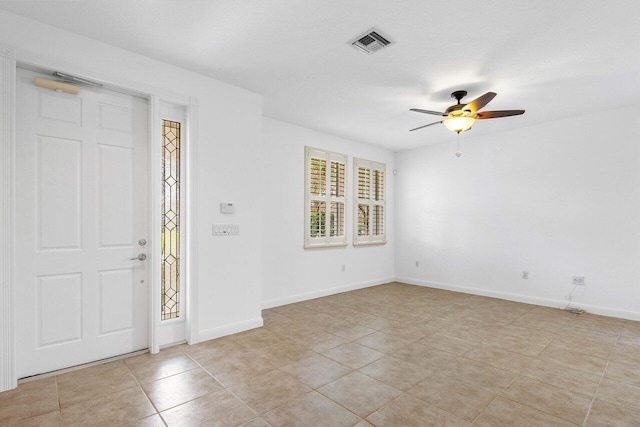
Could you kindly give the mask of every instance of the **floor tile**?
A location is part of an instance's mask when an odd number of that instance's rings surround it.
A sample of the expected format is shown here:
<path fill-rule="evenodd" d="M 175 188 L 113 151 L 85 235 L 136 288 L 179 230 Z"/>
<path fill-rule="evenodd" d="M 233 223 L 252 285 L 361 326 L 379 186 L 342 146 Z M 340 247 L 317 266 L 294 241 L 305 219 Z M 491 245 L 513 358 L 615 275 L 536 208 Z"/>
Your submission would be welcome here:
<path fill-rule="evenodd" d="M 532 341 L 530 342 L 549 344 L 555 336 L 555 332 L 550 331 L 538 326 L 540 320 L 536 319 L 536 321 L 532 324 L 517 322 L 501 326 L 498 331 L 501 333 L 497 336 L 513 336 L 518 338 L 522 338 Z M 492 338 L 489 336 L 488 340 Z M 489 342 L 486 339 L 485 342 Z"/>
<path fill-rule="evenodd" d="M 381 332 L 378 331 L 358 339 L 356 342 L 378 351 L 389 354 L 398 349 L 412 343 L 410 341 Z"/>
<path fill-rule="evenodd" d="M 419 341 L 422 344 L 458 355 L 461 355 L 469 351 L 478 345 L 478 343 L 465 340 L 449 336 L 442 333 L 434 333 Z"/>
<path fill-rule="evenodd" d="M 589 396 L 594 396 L 602 376 L 574 369 L 555 363 L 536 359 L 528 366 L 521 371 L 520 375 L 562 388 L 585 394 Z"/>
<path fill-rule="evenodd" d="M 145 382 L 163 378 L 197 368 L 198 366 L 191 358 L 181 351 L 168 349 L 155 354 L 144 354 L 139 356 L 123 359 L 133 374 L 139 382 Z"/>
<path fill-rule="evenodd" d="M 405 391 L 432 374 L 433 372 L 427 369 L 417 366 L 405 361 L 390 356 L 386 356 L 358 370 L 359 371 L 399 390 Z"/>
<path fill-rule="evenodd" d="M 257 413 L 262 414 L 312 391 L 313 390 L 293 377 L 283 372 L 277 370 L 251 379 L 231 387 L 230 390 L 235 394 Z"/>
<path fill-rule="evenodd" d="M 320 427 L 325 426 L 327 427 L 352 426 L 360 421 L 360 418 L 317 392 L 311 392 L 300 398 L 286 404 L 263 415 L 265 420 L 274 426 L 298 426 L 302 427 L 311 426 Z"/>
<path fill-rule="evenodd" d="M 364 317 L 360 318 L 356 323 L 375 330 L 380 330 L 390 325 L 391 323 L 390 319 L 379 316 L 369 314 Z"/>
<path fill-rule="evenodd" d="M 245 423 L 238 427 L 271 427 L 271 425 L 266 422 L 262 417 L 257 417 L 253 419 L 252 420 Z"/>
<path fill-rule="evenodd" d="M 223 390 L 209 394 L 160 413 L 169 426 L 193 426 L 197 425 L 218 426 L 222 427 L 231 425 L 236 426 L 253 419 L 256 415 L 251 409 L 235 396 L 227 390 Z"/>
<path fill-rule="evenodd" d="M 46 414 L 59 409 L 55 378 L 46 378 L 19 384 L 18 388 L 0 393 L 0 425 L 12 424 L 25 419 Z"/>
<path fill-rule="evenodd" d="M 441 375 L 435 375 L 425 379 L 407 392 L 413 396 L 470 422 L 472 422 L 496 396 L 496 394 L 463 382 L 459 380 Z"/>
<path fill-rule="evenodd" d="M 165 427 L 165 423 L 160 416 L 161 415 L 155 414 L 154 415 L 134 421 L 126 425 L 126 427 Z"/>
<path fill-rule="evenodd" d="M 539 359 L 553 362 L 572 368 L 599 375 L 603 373 L 607 364 L 607 360 L 593 356 L 576 352 L 570 349 L 547 346 L 537 357 Z"/>
<path fill-rule="evenodd" d="M 230 339 L 244 347 L 249 349 L 253 349 L 267 347 L 278 343 L 284 340 L 284 338 L 280 337 L 274 333 L 263 327 L 229 336 Z"/>
<path fill-rule="evenodd" d="M 244 353 L 242 354 L 219 358 L 202 366 L 217 379 L 224 386 L 228 387 L 274 370 L 278 367 L 264 357 L 251 353 Z"/>
<path fill-rule="evenodd" d="M 610 379 L 614 379 L 622 382 L 640 387 L 640 367 L 636 364 L 631 364 L 613 361 L 610 361 L 605 372 L 605 378 Z"/>
<path fill-rule="evenodd" d="M 204 365 L 223 358 L 244 354 L 248 354 L 249 350 L 226 337 L 207 341 L 193 345 L 187 345 L 183 347 L 183 352 L 193 358 L 199 364 Z"/>
<path fill-rule="evenodd" d="M 339 329 L 334 332 L 334 334 L 342 338 L 344 338 L 350 341 L 357 340 L 357 339 L 371 334 L 377 331 L 371 328 L 366 327 L 362 325 L 357 324 L 343 329 Z"/>
<path fill-rule="evenodd" d="M 255 353 L 256 353 L 270 361 L 273 365 L 278 367 L 287 365 L 302 359 L 307 358 L 316 354 L 314 351 L 298 343 L 288 340 L 286 340 L 265 348 L 256 349 Z"/>
<path fill-rule="evenodd" d="M 640 365 L 640 349 L 627 347 L 615 346 L 612 351 L 611 356 L 611 360 L 616 362 Z"/>
<path fill-rule="evenodd" d="M 578 316 L 556 309 L 394 282 L 264 310 L 264 327 L 193 345 L 184 344 L 166 349 L 155 355 L 146 354 L 22 384 L 16 390 L 0 393 L 0 425 L 45 426 L 59 423 L 161 427 L 167 419 L 170 425 L 244 425 L 248 427 L 268 427 L 272 425 L 355 425 L 362 427 L 389 425 L 467 425 L 476 416 L 474 426 L 550 426 L 580 425 L 586 415 L 585 426 L 637 426 L 640 414 L 640 323 L 589 314 Z M 158 415 L 152 401 L 164 412 Z"/>
<path fill-rule="evenodd" d="M 423 317 L 406 323 L 411 327 L 413 331 L 423 336 L 429 336 L 442 331 L 450 323 L 447 321 L 442 319 L 429 317 Z"/>
<path fill-rule="evenodd" d="M 144 383 L 141 385 L 159 412 L 170 408 L 184 403 L 204 395 L 221 390 L 224 387 L 202 369 L 197 369 L 169 377 L 151 382 Z"/>
<path fill-rule="evenodd" d="M 457 356 L 452 353 L 446 352 L 415 342 L 399 349 L 394 352 L 393 356 L 401 359 L 418 366 L 431 370 L 436 371 L 450 365 Z"/>
<path fill-rule="evenodd" d="M 604 378 L 600 384 L 597 394 L 597 398 L 621 406 L 640 412 L 640 387 L 636 386 L 613 379 Z"/>
<path fill-rule="evenodd" d="M 596 399 L 593 403 L 585 424 L 586 427 L 637 427 L 640 422 L 640 411 L 636 411 L 604 401 Z"/>
<path fill-rule="evenodd" d="M 62 421 L 65 426 L 105 426 L 122 425 L 132 421 L 148 417 L 156 412 L 146 396 L 139 386 L 106 395 L 102 395 L 101 397 L 77 403 L 62 408 Z"/>
<path fill-rule="evenodd" d="M 536 339 L 529 336 L 512 336 L 501 333 L 497 335 L 489 338 L 482 343 L 496 347 L 501 348 L 508 351 L 518 353 L 526 356 L 535 357 L 548 345 L 552 338 L 540 338 Z"/>
<path fill-rule="evenodd" d="M 61 408 L 69 405 L 83 401 L 97 398 L 108 394 L 138 386 L 138 383 L 124 361 L 121 360 L 78 370 L 63 374 L 56 377 Z"/>
<path fill-rule="evenodd" d="M 280 370 L 286 372 L 312 388 L 318 388 L 352 371 L 352 369 L 338 363 L 322 355 L 314 355 L 314 356 L 280 368 Z"/>
<path fill-rule="evenodd" d="M 318 389 L 318 391 L 330 399 L 338 403 L 363 418 L 367 416 L 394 398 L 401 394 L 400 391 L 365 375 L 358 372 L 353 372 L 330 383 Z"/>
<path fill-rule="evenodd" d="M 357 369 L 366 365 L 384 356 L 384 353 L 379 352 L 368 347 L 358 344 L 354 342 L 350 342 L 326 351 L 322 353 L 324 355 L 342 364 L 352 368 Z"/>
<path fill-rule="evenodd" d="M 61 420 L 60 411 L 56 410 L 45 414 L 36 416 L 17 423 L 11 423 L 10 425 L 18 427 L 58 427 L 62 425 Z"/>
<path fill-rule="evenodd" d="M 295 341 L 301 344 L 316 352 L 320 353 L 339 346 L 348 342 L 348 340 L 323 331 L 322 332 L 309 334 L 305 336 L 297 338 Z"/>
<path fill-rule="evenodd" d="M 610 356 L 613 349 L 613 342 L 609 343 L 598 342 L 580 338 L 573 335 L 563 336 L 565 335 L 557 335 L 548 346 L 552 348 L 566 349 L 578 353 L 594 356 L 603 359 L 609 359 Z"/>
<path fill-rule="evenodd" d="M 555 416 L 566 420 L 575 424 L 582 424 L 584 420 L 592 400 L 590 396 L 563 389 L 524 377 L 517 377 L 502 395 L 506 398 L 548 413 Z"/>
<path fill-rule="evenodd" d="M 558 418 L 546 413 L 521 404 L 498 396 L 474 422 L 474 426 L 483 427 L 498 427 L 500 426 L 511 427 L 575 427 L 576 425 L 565 420 Z"/>
<path fill-rule="evenodd" d="M 482 363 L 473 361 L 460 356 L 438 372 L 463 381 L 470 384 L 487 390 L 495 393 L 499 393 L 507 387 L 516 375 L 514 372 L 504 370 Z"/>
<path fill-rule="evenodd" d="M 421 400 L 407 394 L 404 394 L 369 416 L 367 419 L 376 426 L 381 427 L 394 427 L 398 426 L 409 427 L 469 427 L 472 425 L 465 421 L 449 413 L 428 404 Z"/>
<path fill-rule="evenodd" d="M 518 372 L 527 366 L 533 361 L 532 357 L 527 356 L 484 344 L 481 344 L 464 354 L 466 358 L 491 365 L 497 368 Z"/>

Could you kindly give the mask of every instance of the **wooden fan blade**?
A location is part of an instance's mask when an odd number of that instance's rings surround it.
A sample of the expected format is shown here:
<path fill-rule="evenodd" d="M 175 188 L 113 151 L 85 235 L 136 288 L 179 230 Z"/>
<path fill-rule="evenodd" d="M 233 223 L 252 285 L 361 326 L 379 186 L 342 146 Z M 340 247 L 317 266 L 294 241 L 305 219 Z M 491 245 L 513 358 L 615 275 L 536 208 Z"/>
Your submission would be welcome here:
<path fill-rule="evenodd" d="M 487 119 L 505 117 L 511 116 L 520 115 L 524 114 L 525 110 L 501 110 L 499 111 L 492 111 L 480 112 L 476 113 L 476 119 Z"/>
<path fill-rule="evenodd" d="M 489 103 L 497 94 L 493 92 L 487 92 L 487 93 L 479 97 L 464 106 L 463 110 L 467 110 L 475 113 Z"/>
<path fill-rule="evenodd" d="M 429 114 L 433 115 L 446 116 L 446 114 L 442 112 L 438 112 L 429 110 L 419 109 L 410 109 L 410 111 L 422 113 Z"/>
<path fill-rule="evenodd" d="M 414 131 L 420 129 L 431 126 L 433 125 L 442 123 L 442 121 L 438 121 L 440 122 L 436 122 L 425 125 L 412 129 L 410 129 L 410 131 Z"/>

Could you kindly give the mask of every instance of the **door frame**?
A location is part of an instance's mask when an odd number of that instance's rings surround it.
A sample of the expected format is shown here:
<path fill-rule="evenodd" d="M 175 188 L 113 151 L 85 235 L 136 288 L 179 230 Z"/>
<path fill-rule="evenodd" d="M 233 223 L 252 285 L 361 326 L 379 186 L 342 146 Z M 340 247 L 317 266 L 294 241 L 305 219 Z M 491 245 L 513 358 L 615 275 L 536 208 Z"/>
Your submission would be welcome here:
<path fill-rule="evenodd" d="M 67 64 L 54 64 L 54 59 L 19 51 L 11 46 L 0 44 L 0 168 L 0 278 L 0 393 L 17 387 L 15 348 L 15 289 L 13 272 L 15 263 L 15 189 L 16 101 L 17 67 L 60 71 L 103 83 L 106 88 L 145 98 L 148 102 L 149 204 L 148 220 L 149 228 L 149 265 L 150 271 L 148 283 L 148 348 L 151 353 L 159 352 L 160 306 L 160 244 L 160 216 L 152 207 L 160 206 L 161 190 L 160 171 L 161 163 L 161 119 L 159 105 L 162 100 L 186 108 L 186 136 L 183 150 L 186 167 L 183 182 L 183 196 L 187 207 L 183 222 L 185 245 L 186 250 L 183 258 L 185 276 L 183 281 L 186 305 L 186 330 L 187 342 L 194 344 L 198 341 L 197 221 L 197 127 L 198 103 L 196 98 L 186 94 L 177 93 L 165 88 L 151 87 L 111 81 L 93 70 L 81 70 Z"/>

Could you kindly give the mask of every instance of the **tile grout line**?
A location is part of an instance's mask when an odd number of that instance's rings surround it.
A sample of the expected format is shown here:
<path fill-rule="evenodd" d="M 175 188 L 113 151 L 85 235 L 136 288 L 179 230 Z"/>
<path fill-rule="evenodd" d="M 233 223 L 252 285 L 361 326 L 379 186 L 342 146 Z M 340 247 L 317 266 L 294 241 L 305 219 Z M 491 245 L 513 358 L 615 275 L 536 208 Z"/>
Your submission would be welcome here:
<path fill-rule="evenodd" d="M 269 423 L 249 405 L 228 387 L 221 382 L 207 369 L 198 361 L 193 357 L 189 354 L 185 353 L 188 357 L 209 375 L 223 387 L 227 391 L 241 402 L 251 411 L 256 415 L 253 419 L 260 418 L 266 422 L 270 426 L 272 425 Z M 211 392 L 207 394 L 212 394 Z M 204 396 L 200 396 L 199 398 Z M 197 398 L 192 400 L 196 400 Z M 187 403 L 189 402 L 184 402 Z"/>
<path fill-rule="evenodd" d="M 494 396 L 494 397 L 483 409 L 474 419 L 471 423 L 472 424 L 473 424 L 485 413 L 487 409 L 494 401 L 500 397 L 510 400 L 512 400 L 505 397 L 504 398 L 503 394 L 513 383 L 520 374 L 519 373 L 514 376 L 506 386 L 498 393 Z M 520 402 L 515 402 L 518 403 Z M 536 408 L 531 408 L 534 409 Z"/>
<path fill-rule="evenodd" d="M 151 405 L 155 411 L 155 414 L 159 416 L 164 425 L 168 427 L 168 425 L 160 413 L 160 412 L 156 406 L 142 386 L 138 378 L 132 370 L 130 366 L 125 361 L 124 363 L 127 368 L 129 372 L 133 377 L 136 383 L 139 388 L 143 393 L 145 396 L 147 400 Z"/>
<path fill-rule="evenodd" d="M 605 368 L 602 373 L 595 392 L 587 410 L 587 412 L 583 421 L 582 426 L 586 426 L 587 421 L 592 409 L 593 405 L 595 402 L 597 396 L 600 389 L 601 384 L 605 377 L 610 364 L 613 351 L 620 337 L 620 332 L 618 334 L 615 341 L 608 358 Z"/>
<path fill-rule="evenodd" d="M 493 402 L 500 397 L 514 402 L 530 408 L 535 410 L 539 410 L 538 409 L 519 402 L 516 402 L 503 395 L 504 393 L 513 383 L 520 375 L 521 369 L 511 380 L 492 400 L 480 413 L 472 422 L 473 425 L 486 411 Z M 538 354 L 538 355 L 542 353 L 551 343 L 553 340 L 552 338 L 545 346 Z M 530 365 L 535 360 L 537 360 L 537 356 L 528 364 Z M 539 411 L 550 415 L 555 416 L 544 411 Z M 528 311 L 534 310 L 533 309 Z"/>
<path fill-rule="evenodd" d="M 61 407 L 59 390 L 58 385 L 58 376 L 56 375 L 55 374 L 54 378 L 56 390 L 56 395 L 58 406 L 59 425 L 62 426 L 63 424 L 62 410 Z"/>

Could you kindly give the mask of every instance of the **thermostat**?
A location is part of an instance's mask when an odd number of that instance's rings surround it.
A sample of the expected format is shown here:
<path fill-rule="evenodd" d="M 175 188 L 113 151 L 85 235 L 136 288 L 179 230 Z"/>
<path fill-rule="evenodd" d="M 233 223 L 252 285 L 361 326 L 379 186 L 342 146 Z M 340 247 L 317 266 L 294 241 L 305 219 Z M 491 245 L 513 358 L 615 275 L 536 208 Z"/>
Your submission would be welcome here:
<path fill-rule="evenodd" d="M 220 204 L 220 212 L 224 214 L 229 214 L 234 213 L 234 203 L 222 202 Z"/>

